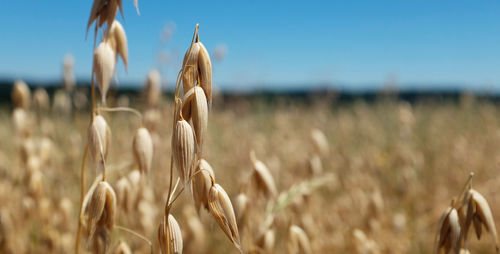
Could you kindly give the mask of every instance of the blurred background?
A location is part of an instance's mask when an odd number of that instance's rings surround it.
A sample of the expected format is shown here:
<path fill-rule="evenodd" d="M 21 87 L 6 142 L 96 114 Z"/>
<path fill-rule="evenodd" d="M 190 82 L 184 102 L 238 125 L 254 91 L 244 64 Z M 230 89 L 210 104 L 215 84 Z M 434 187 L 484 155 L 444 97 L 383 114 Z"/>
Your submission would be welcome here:
<path fill-rule="evenodd" d="M 172 89 L 183 56 L 188 47 L 196 23 L 200 23 L 200 36 L 211 54 L 214 62 L 214 88 L 226 91 L 305 91 L 321 89 L 341 90 L 345 92 L 379 90 L 389 86 L 393 89 L 427 91 L 439 90 L 496 93 L 500 90 L 500 21 L 498 17 L 500 3 L 493 1 L 424 1 L 412 2 L 390 1 L 313 1 L 306 3 L 299 1 L 150 1 L 139 2 L 140 15 L 136 14 L 132 1 L 124 1 L 124 19 L 120 14 L 116 18 L 123 23 L 128 39 L 130 64 L 128 74 L 122 65 L 117 66 L 118 87 L 140 88 L 149 70 L 156 68 L 161 71 L 163 89 Z M 0 12 L 1 31 L 0 50 L 0 83 L 10 85 L 15 79 L 22 78 L 31 86 L 58 84 L 61 80 L 62 60 L 66 54 L 74 57 L 74 71 L 78 84 L 89 84 L 92 63 L 93 35 L 92 28 L 86 39 L 85 32 L 92 1 L 5 1 Z"/>

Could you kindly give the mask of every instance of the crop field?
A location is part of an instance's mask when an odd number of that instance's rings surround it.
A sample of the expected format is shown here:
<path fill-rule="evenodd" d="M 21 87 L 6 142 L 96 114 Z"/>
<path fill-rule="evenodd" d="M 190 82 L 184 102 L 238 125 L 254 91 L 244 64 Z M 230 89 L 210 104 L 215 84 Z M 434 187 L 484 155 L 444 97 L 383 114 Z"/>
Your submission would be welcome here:
<path fill-rule="evenodd" d="M 246 253 L 429 253 L 434 251 L 440 216 L 452 202 L 471 186 L 483 195 L 489 203 L 496 223 L 500 209 L 498 168 L 500 161 L 499 105 L 465 96 L 457 102 L 425 101 L 410 104 L 392 99 L 380 99 L 371 103 L 360 101 L 340 104 L 319 100 L 308 105 L 291 101 L 279 104 L 243 99 L 225 103 L 214 103 L 208 117 L 209 123 L 202 156 L 212 167 L 215 179 L 225 190 L 233 205 L 242 249 Z M 71 253 L 74 249 L 80 202 L 81 167 L 90 117 L 89 111 L 59 112 L 35 104 L 26 110 L 24 119 L 5 106 L 0 113 L 3 123 L 0 127 L 0 246 L 2 253 Z M 116 193 L 114 228 L 106 233 L 106 252 L 123 253 L 124 246 L 133 253 L 159 252 L 158 231 L 168 194 L 172 149 L 172 124 L 174 103 L 164 97 L 155 109 L 147 109 L 139 102 L 133 107 L 141 109 L 143 119 L 129 112 L 102 112 L 112 133 L 106 163 L 107 181 Z M 236 249 L 203 204 L 198 213 L 191 190 L 185 189 L 169 211 L 177 221 L 182 235 L 183 253 L 236 253 Z M 143 122 L 151 134 L 153 145 L 152 163 L 148 172 L 141 173 L 133 152 L 134 135 Z M 495 253 L 495 241 L 484 227 L 481 241 L 477 241 L 471 228 L 468 244 L 470 252 Z M 99 173 L 88 157 L 85 172 L 87 190 Z M 258 179 L 259 163 L 263 163 L 271 177 L 270 184 Z M 99 253 L 98 248 L 86 240 L 80 248 Z M 472 180 L 466 185 L 470 172 L 475 172 Z M 180 175 L 174 170 L 174 181 Z"/>

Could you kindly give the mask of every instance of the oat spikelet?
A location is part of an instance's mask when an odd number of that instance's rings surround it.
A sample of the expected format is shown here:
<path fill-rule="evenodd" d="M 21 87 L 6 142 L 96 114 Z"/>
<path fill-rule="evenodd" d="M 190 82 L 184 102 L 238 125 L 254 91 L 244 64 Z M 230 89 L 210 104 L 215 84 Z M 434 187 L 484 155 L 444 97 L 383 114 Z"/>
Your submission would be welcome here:
<path fill-rule="evenodd" d="M 15 109 L 14 108 L 13 114 L 12 116 L 15 129 L 18 134 L 22 137 L 27 137 L 30 135 L 31 131 L 31 123 L 30 118 L 28 112 L 24 109 L 19 107 Z"/>
<path fill-rule="evenodd" d="M 191 168 L 193 160 L 194 154 L 195 144 L 193 132 L 191 127 L 187 121 L 183 120 L 179 120 L 176 124 L 173 135 L 172 142 L 172 150 L 175 164 L 183 183 L 184 183 L 186 186 L 191 175 Z"/>
<path fill-rule="evenodd" d="M 29 87 L 23 81 L 19 80 L 16 80 L 14 84 L 11 96 L 15 107 L 19 107 L 21 108 L 28 109 L 30 105 L 31 95 Z"/>
<path fill-rule="evenodd" d="M 131 210 L 132 202 L 132 188 L 130 184 L 130 183 L 126 177 L 121 177 L 116 183 L 117 205 L 126 213 L 127 213 Z"/>
<path fill-rule="evenodd" d="M 111 132 L 105 120 L 101 115 L 95 116 L 90 125 L 88 131 L 88 143 L 90 156 L 97 168 L 95 168 L 99 171 L 104 171 L 104 162 L 102 161 L 102 157 L 106 159 L 108 151 L 108 147 L 110 143 L 111 136 Z"/>
<path fill-rule="evenodd" d="M 267 196 L 273 197 L 277 196 L 277 189 L 273 178 L 266 165 L 255 157 L 255 153 L 252 151 L 250 155 L 251 159 L 253 163 L 253 171 L 252 175 L 257 185 L 258 189 L 262 192 Z"/>
<path fill-rule="evenodd" d="M 208 104 L 211 104 L 212 98 L 212 67 L 210 57 L 208 52 L 205 47 L 201 42 L 197 42 L 199 45 L 200 50 L 199 51 L 198 61 L 199 77 L 199 83 L 202 89 L 204 90 Z"/>
<path fill-rule="evenodd" d="M 271 229 L 269 229 L 257 239 L 256 245 L 264 251 L 264 253 L 273 253 L 276 239 L 276 234 L 275 230 Z"/>
<path fill-rule="evenodd" d="M 205 136 L 207 131 L 208 121 L 208 111 L 207 98 L 206 98 L 202 88 L 197 85 L 194 89 L 194 99 L 191 104 L 192 116 L 192 121 L 196 138 L 197 146 L 200 156 L 202 155 L 202 147 Z"/>
<path fill-rule="evenodd" d="M 199 172 L 193 177 L 193 198 L 195 203 L 195 207 L 198 213 L 201 207 L 202 207 L 208 210 L 208 198 L 210 190 L 212 184 L 211 179 L 215 178 L 213 169 L 205 159 L 199 159 L 195 172 Z"/>
<path fill-rule="evenodd" d="M 137 131 L 134 137 L 133 142 L 133 152 L 137 163 L 141 172 L 143 173 L 147 173 L 150 171 L 153 157 L 153 142 L 151 136 L 149 132 L 146 128 L 142 127 L 137 130 Z"/>
<path fill-rule="evenodd" d="M 182 78 L 183 88 L 184 94 L 192 88 L 193 88 L 195 84 L 198 79 L 199 72 L 198 67 L 198 58 L 200 50 L 200 45 L 197 43 L 193 43 L 185 54 L 183 62 L 183 69 Z"/>
<path fill-rule="evenodd" d="M 115 52 L 115 61 L 116 63 L 117 59 L 119 55 L 122 59 L 124 63 L 126 69 L 128 69 L 128 50 L 127 39 L 125 31 L 122 25 L 116 20 L 114 20 L 109 31 L 108 35 L 107 40 L 111 47 Z"/>
<path fill-rule="evenodd" d="M 195 96 L 195 87 L 194 87 L 190 89 L 183 95 L 182 102 L 182 114 L 185 120 L 186 119 L 188 122 L 191 118 L 192 110 L 192 103 Z"/>
<path fill-rule="evenodd" d="M 87 231 L 90 242 L 96 236 L 96 232 L 101 232 L 102 228 L 110 231 L 113 229 L 115 217 L 116 207 L 116 196 L 114 191 L 112 187 L 105 181 L 100 181 L 97 185 L 94 190 L 92 195 L 88 201 L 88 203 L 85 209 L 85 214 L 87 218 Z"/>
<path fill-rule="evenodd" d="M 116 15 L 119 9 L 123 17 L 122 0 L 94 0 L 89 18 L 87 26 L 87 34 L 90 27 L 94 21 L 96 22 L 95 33 L 97 33 L 98 28 L 102 27 L 106 22 L 109 28 L 110 27 L 115 18 Z"/>
<path fill-rule="evenodd" d="M 463 201 L 466 206 L 467 210 L 464 228 L 464 239 L 466 240 L 470 225 L 473 223 L 477 238 L 480 239 L 482 230 L 483 225 L 487 232 L 491 233 L 491 234 L 494 239 L 497 253 L 499 252 L 499 247 L 497 231 L 492 213 L 487 201 L 480 193 L 473 189 L 469 189 Z"/>
<path fill-rule="evenodd" d="M 441 253 L 441 250 L 444 250 L 447 254 L 451 249 L 455 249 L 458 243 L 461 231 L 460 226 L 459 218 L 456 208 L 448 207 L 442 215 L 438 224 L 438 233 L 436 239 L 437 246 L 436 249 L 436 253 Z"/>
<path fill-rule="evenodd" d="M 180 229 L 179 225 L 174 217 L 169 213 L 167 223 L 165 223 L 165 216 L 159 226 L 158 231 L 158 237 L 160 245 L 160 249 L 163 254 L 181 254 L 183 250 L 183 244 L 182 233 Z"/>
<path fill-rule="evenodd" d="M 295 225 L 291 225 L 289 229 L 289 238 L 287 246 L 288 246 L 288 253 L 307 254 L 313 253 L 312 252 L 311 247 L 309 239 L 304 231 L 299 227 Z"/>
<path fill-rule="evenodd" d="M 94 51 L 93 70 L 102 98 L 102 102 L 105 103 L 107 94 L 110 84 L 113 75 L 115 71 L 116 59 L 115 51 L 113 49 L 110 44 L 105 41 L 100 43 L 96 50 Z"/>
<path fill-rule="evenodd" d="M 243 223 L 246 217 L 248 209 L 248 205 L 249 201 L 248 197 L 245 193 L 241 193 L 236 197 L 235 208 L 235 213 L 237 217 L 237 221 L 239 226 L 243 226 Z"/>
<path fill-rule="evenodd" d="M 243 253 L 241 248 L 240 241 L 237 224 L 235 216 L 233 207 L 229 198 L 227 194 L 222 187 L 218 184 L 214 183 L 212 178 L 212 186 L 210 190 L 208 202 L 209 204 L 209 210 L 212 215 L 220 227 L 238 250 Z"/>

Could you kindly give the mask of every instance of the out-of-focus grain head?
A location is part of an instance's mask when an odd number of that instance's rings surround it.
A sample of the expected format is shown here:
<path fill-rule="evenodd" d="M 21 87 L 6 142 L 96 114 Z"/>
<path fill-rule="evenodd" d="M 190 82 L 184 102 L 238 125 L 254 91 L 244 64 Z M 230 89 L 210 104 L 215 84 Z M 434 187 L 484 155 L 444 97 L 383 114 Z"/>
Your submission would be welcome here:
<path fill-rule="evenodd" d="M 266 231 L 257 238 L 256 245 L 264 252 L 262 253 L 267 253 L 269 254 L 274 253 L 274 249 L 276 238 L 276 234 L 275 230 L 271 229 L 267 229 Z"/>
<path fill-rule="evenodd" d="M 70 92 L 72 91 L 74 86 L 75 86 L 75 77 L 73 72 L 74 60 L 73 56 L 70 54 L 66 54 L 63 60 L 63 85 L 66 92 Z"/>
<path fill-rule="evenodd" d="M 195 171 L 195 175 L 193 178 L 193 197 L 196 209 L 199 213 L 200 208 L 202 207 L 208 210 L 208 198 L 210 190 L 212 184 L 211 179 L 215 179 L 214 172 L 212 168 L 206 160 L 200 159 L 198 162 L 197 167 Z"/>
<path fill-rule="evenodd" d="M 96 23 L 95 28 L 95 32 L 97 35 L 97 30 L 105 24 L 103 23 L 107 23 L 108 28 L 110 27 L 115 18 L 117 12 L 119 9 L 123 17 L 122 4 L 122 0 L 94 0 L 89 18 L 87 26 L 87 34 L 90 27 L 95 20 Z"/>
<path fill-rule="evenodd" d="M 165 219 L 165 215 L 161 222 L 158 229 L 158 238 L 160 245 L 160 249 L 163 254 L 181 254 L 183 250 L 183 244 L 182 233 L 180 229 L 179 225 L 173 216 L 169 213 L 167 222 Z"/>
<path fill-rule="evenodd" d="M 464 226 L 463 230 L 464 234 L 464 239 L 466 240 L 470 225 L 473 224 L 476 235 L 479 240 L 481 238 L 482 230 L 483 226 L 492 236 L 494 240 L 497 253 L 499 252 L 499 248 L 498 237 L 495 222 L 489 205 L 485 198 L 480 193 L 473 189 L 469 189 L 464 198 L 463 203 L 467 208 Z"/>
<path fill-rule="evenodd" d="M 183 240 L 185 247 L 186 253 L 193 253 L 197 250 L 204 249 L 206 242 L 206 238 L 205 231 L 204 227 L 197 214 L 195 210 L 192 206 L 183 206 L 183 212 L 184 220 L 186 223 L 186 227 L 183 232 Z"/>
<path fill-rule="evenodd" d="M 126 69 L 128 69 L 128 47 L 126 34 L 124 29 L 120 22 L 116 20 L 114 20 L 112 24 L 108 34 L 107 41 L 112 49 L 115 51 L 115 63 L 119 55 L 121 57 L 124 63 Z"/>
<path fill-rule="evenodd" d="M 72 108 L 71 102 L 71 98 L 70 100 L 69 94 L 62 90 L 59 90 L 55 92 L 53 100 L 53 104 L 52 107 L 54 112 L 58 114 L 68 115 L 71 111 L 71 106 Z"/>
<path fill-rule="evenodd" d="M 312 253 L 312 251 L 310 241 L 306 233 L 305 233 L 303 229 L 295 225 L 291 225 L 289 229 L 287 247 L 288 253 L 304 254 L 308 254 Z"/>
<path fill-rule="evenodd" d="M 33 102 L 34 106 L 38 112 L 47 112 L 50 108 L 50 99 L 46 90 L 42 88 L 38 88 L 34 91 L 33 98 Z"/>
<path fill-rule="evenodd" d="M 148 74 L 145 85 L 144 86 L 144 94 L 146 102 L 149 107 L 152 107 L 157 106 L 160 98 L 161 92 L 161 77 L 159 72 L 155 68 L 148 73 Z"/>
<path fill-rule="evenodd" d="M 102 102 L 105 103 L 107 93 L 109 89 L 111 80 L 115 72 L 116 58 L 115 52 L 109 43 L 105 41 L 102 41 L 94 52 L 93 68 L 93 72 L 102 96 Z"/>
<path fill-rule="evenodd" d="M 208 120 L 208 109 L 207 98 L 206 98 L 202 88 L 197 85 L 194 89 L 194 98 L 191 103 L 192 117 L 192 121 L 197 144 L 197 150 L 199 155 L 201 156 L 203 155 L 202 151 L 202 146 L 207 132 Z"/>
<path fill-rule="evenodd" d="M 12 117 L 14 125 L 14 127 L 19 137 L 24 138 L 28 137 L 30 135 L 31 131 L 31 120 L 29 114 L 25 109 L 19 107 L 15 109 L 14 109 Z"/>
<path fill-rule="evenodd" d="M 125 242 L 121 240 L 119 242 L 114 249 L 113 248 L 112 254 L 132 254 L 132 250 L 131 249 L 126 242 Z"/>
<path fill-rule="evenodd" d="M 161 121 L 161 113 L 158 109 L 154 108 L 149 108 L 143 113 L 143 117 L 144 125 L 149 131 L 153 133 L 158 132 L 159 125 Z"/>
<path fill-rule="evenodd" d="M 269 170 L 265 164 L 261 161 L 256 158 L 254 150 L 250 152 L 250 157 L 253 165 L 253 169 L 252 178 L 256 184 L 257 190 L 265 195 L 269 197 L 273 197 L 277 196 L 277 189 L 273 178 Z"/>
<path fill-rule="evenodd" d="M 314 154 L 308 158 L 308 166 L 309 174 L 314 176 L 318 176 L 319 175 L 323 172 L 323 168 L 321 159 L 319 155 L 315 154 Z"/>
<path fill-rule="evenodd" d="M 103 158 L 106 159 L 108 151 L 108 147 L 110 143 L 111 135 L 111 131 L 104 118 L 100 115 L 96 115 L 92 120 L 88 130 L 88 147 L 91 158 L 96 166 L 96 170 L 101 174 L 104 169 L 104 163 Z"/>
<path fill-rule="evenodd" d="M 248 196 L 244 193 L 242 192 L 236 196 L 235 205 L 235 212 L 237 220 L 237 222 L 240 227 L 241 228 L 245 223 L 244 224 L 246 216 L 247 218 L 248 209 L 249 209 L 248 205 L 249 201 Z"/>
<path fill-rule="evenodd" d="M 24 109 L 28 109 L 30 105 L 31 97 L 31 93 L 29 88 L 26 84 L 26 83 L 21 80 L 16 80 L 12 89 L 12 95 L 11 93 L 13 103 L 15 107 L 19 107 Z"/>
<path fill-rule="evenodd" d="M 103 232 L 104 228 L 108 234 L 113 228 L 115 220 L 116 206 L 116 195 L 112 187 L 106 181 L 102 181 L 98 183 L 89 199 L 84 211 L 87 221 L 86 225 L 88 240 L 92 241 L 94 237 Z"/>
<path fill-rule="evenodd" d="M 444 250 L 444 253 L 449 253 L 450 250 L 455 250 L 458 246 L 460 235 L 461 229 L 458 214 L 456 208 L 448 207 L 442 215 L 438 224 L 438 228 L 436 240 L 436 253 L 441 253 L 442 250 Z"/>
<path fill-rule="evenodd" d="M 183 63 L 182 78 L 183 87 L 184 95 L 188 91 L 195 86 L 199 74 L 198 65 L 200 49 L 200 45 L 197 43 L 193 43 L 187 51 L 184 57 Z"/>
<path fill-rule="evenodd" d="M 313 147 L 316 153 L 322 156 L 327 156 L 329 153 L 329 145 L 328 140 L 324 133 L 320 130 L 316 128 L 312 129 L 310 134 Z"/>
<path fill-rule="evenodd" d="M 28 192 L 34 199 L 38 200 L 42 196 L 43 186 L 43 175 L 41 171 L 39 170 L 35 170 L 29 174 Z"/>
<path fill-rule="evenodd" d="M 243 254 L 240 243 L 240 238 L 234 210 L 230 200 L 227 194 L 223 188 L 218 184 L 214 183 L 212 179 L 212 186 L 210 189 L 208 202 L 209 204 L 209 211 L 220 227 L 236 248 Z"/>
<path fill-rule="evenodd" d="M 137 130 L 137 131 L 134 137 L 133 142 L 133 151 L 136 162 L 139 168 L 142 173 L 148 173 L 151 168 L 153 156 L 153 142 L 151 136 L 149 132 L 146 128 L 142 127 Z"/>
<path fill-rule="evenodd" d="M 172 141 L 172 151 L 174 159 L 175 165 L 181 178 L 184 185 L 187 186 L 189 179 L 191 175 L 191 168 L 193 161 L 195 145 L 194 137 L 192 128 L 186 120 L 178 120 L 174 128 L 173 136 Z"/>
<path fill-rule="evenodd" d="M 132 202 L 132 188 L 130 184 L 130 183 L 126 177 L 122 177 L 116 182 L 116 186 L 117 204 L 121 211 L 127 213 L 131 210 Z"/>
<path fill-rule="evenodd" d="M 205 93 L 208 104 L 211 104 L 212 98 L 212 66 L 209 53 L 208 52 L 205 47 L 201 42 L 197 42 L 199 45 L 200 50 L 199 51 L 198 61 L 199 77 L 199 84 Z"/>
<path fill-rule="evenodd" d="M 373 254 L 379 254 L 381 253 L 379 245 L 373 240 L 368 238 L 364 232 L 362 230 L 358 229 L 354 229 L 353 233 L 354 243 L 356 250 L 358 254 L 362 253 Z"/>

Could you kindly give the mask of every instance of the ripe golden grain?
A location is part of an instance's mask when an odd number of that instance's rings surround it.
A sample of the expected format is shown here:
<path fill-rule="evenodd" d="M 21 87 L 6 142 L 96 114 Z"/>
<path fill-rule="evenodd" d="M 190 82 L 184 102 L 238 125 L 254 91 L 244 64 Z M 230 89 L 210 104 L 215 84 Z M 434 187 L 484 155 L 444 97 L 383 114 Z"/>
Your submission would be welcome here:
<path fill-rule="evenodd" d="M 277 189 L 273 178 L 266 165 L 255 157 L 255 153 L 252 151 L 250 155 L 253 165 L 253 170 L 252 177 L 257 185 L 257 190 L 261 192 L 267 196 L 273 197 L 277 196 Z"/>
<path fill-rule="evenodd" d="M 229 198 L 227 194 L 223 188 L 218 184 L 212 182 L 212 187 L 210 188 L 209 199 L 208 197 L 209 210 L 212 215 L 220 227 L 236 248 L 241 252 L 242 252 L 239 233 L 233 207 Z"/>
<path fill-rule="evenodd" d="M 116 60 L 115 52 L 109 43 L 103 40 L 99 45 L 95 51 L 94 50 L 93 70 L 101 95 L 102 99 L 102 103 L 105 103 L 107 94 L 113 74 L 114 75 L 115 70 Z"/>
<path fill-rule="evenodd" d="M 192 121 L 197 144 L 198 155 L 203 156 L 202 150 L 202 146 L 206 135 L 208 123 L 208 110 L 207 99 L 203 90 L 203 89 L 198 86 L 194 87 L 194 98 L 191 104 L 192 116 Z"/>
<path fill-rule="evenodd" d="M 187 121 L 183 120 L 179 120 L 176 124 L 174 130 L 172 141 L 172 151 L 174 159 L 175 165 L 181 178 L 184 185 L 187 185 L 192 172 L 191 171 L 193 160 L 195 148 L 195 144 L 193 132 L 191 127 Z"/>
<path fill-rule="evenodd" d="M 199 73 L 199 84 L 204 91 L 205 93 L 208 104 L 211 104 L 212 98 L 212 67 L 210 57 L 208 52 L 205 47 L 201 42 L 197 42 L 199 45 L 198 67 Z"/>
<path fill-rule="evenodd" d="M 115 53 L 115 63 L 117 60 L 118 56 L 122 56 L 121 57 L 124 63 L 126 70 L 128 67 L 128 50 L 127 39 L 125 31 L 122 25 L 116 20 L 114 20 L 109 31 L 108 35 L 105 39 L 109 44 L 114 51 Z"/>
<path fill-rule="evenodd" d="M 184 95 L 188 91 L 195 86 L 195 84 L 198 79 L 199 72 L 198 67 L 198 61 L 200 49 L 200 45 L 196 43 L 193 43 L 185 54 L 183 62 L 183 67 L 182 80 Z"/>
<path fill-rule="evenodd" d="M 179 225 L 173 216 L 169 213 L 167 222 L 165 222 L 165 216 L 159 226 L 158 231 L 158 237 L 160 245 L 160 249 L 163 254 L 182 254 L 183 248 L 183 243 L 182 234 Z"/>
<path fill-rule="evenodd" d="M 88 130 L 88 143 L 90 156 L 93 161 L 97 171 L 102 173 L 104 169 L 104 161 L 102 161 L 103 157 L 106 159 L 108 152 L 108 147 L 110 143 L 111 139 L 111 132 L 105 120 L 101 115 L 98 115 L 93 118 Z"/>
<path fill-rule="evenodd" d="M 100 181 L 97 185 L 93 191 L 92 195 L 88 201 L 87 205 L 85 208 L 85 213 L 87 220 L 87 232 L 90 242 L 96 236 L 96 232 L 99 233 L 102 229 L 106 229 L 109 231 L 111 231 L 114 225 L 116 209 L 116 195 L 112 187 L 105 181 Z"/>
<path fill-rule="evenodd" d="M 442 215 L 440 220 L 438 224 L 438 234 L 436 240 L 437 245 L 436 252 L 441 253 L 442 248 L 447 254 L 451 249 L 455 249 L 459 240 L 461 231 L 460 226 L 459 218 L 456 208 L 448 207 Z"/>
<path fill-rule="evenodd" d="M 205 159 L 199 159 L 195 172 L 199 172 L 193 177 L 193 197 L 195 205 L 196 210 L 199 211 L 202 206 L 208 210 L 208 197 L 212 183 L 210 180 L 215 178 L 213 169 Z"/>
<path fill-rule="evenodd" d="M 293 253 L 300 254 L 308 254 L 312 253 L 311 246 L 309 239 L 306 233 L 299 227 L 295 225 L 291 225 L 289 229 L 288 241 L 287 245 L 288 251 L 288 253 L 293 254 Z"/>
<path fill-rule="evenodd" d="M 40 112 L 47 112 L 50 108 L 50 100 L 48 94 L 45 89 L 41 88 L 37 88 L 34 92 L 33 97 L 33 103 L 35 108 Z"/>
<path fill-rule="evenodd" d="M 148 74 L 146 82 L 144 88 L 144 92 L 147 105 L 151 107 L 159 105 L 158 104 L 158 103 L 161 93 L 161 79 L 160 74 L 157 69 L 152 69 Z"/>
<path fill-rule="evenodd" d="M 480 193 L 473 189 L 469 189 L 464 199 L 463 203 L 467 207 L 467 211 L 463 231 L 464 239 L 467 239 L 467 236 L 471 223 L 473 223 L 477 238 L 480 239 L 483 225 L 487 232 L 490 232 L 494 240 L 497 253 L 499 250 L 498 237 L 496 228 L 491 210 L 486 200 Z"/>

